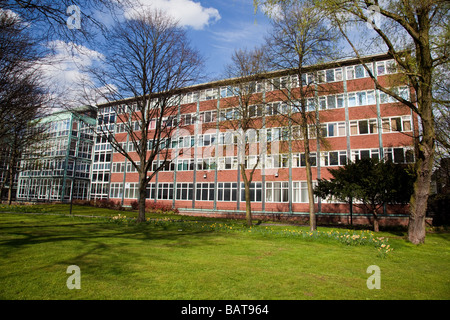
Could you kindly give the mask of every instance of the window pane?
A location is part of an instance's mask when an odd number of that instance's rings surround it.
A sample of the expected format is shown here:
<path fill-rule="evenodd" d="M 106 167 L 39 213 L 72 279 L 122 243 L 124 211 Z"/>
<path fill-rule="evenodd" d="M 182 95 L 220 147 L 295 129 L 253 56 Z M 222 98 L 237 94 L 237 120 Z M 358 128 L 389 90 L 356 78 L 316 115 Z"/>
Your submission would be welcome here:
<path fill-rule="evenodd" d="M 358 65 L 356 66 L 355 67 L 355 78 L 363 78 L 364 76 L 364 67 L 362 65 Z"/>
<path fill-rule="evenodd" d="M 348 67 L 346 68 L 347 74 L 347 80 L 355 79 L 354 78 L 355 74 L 354 69 L 354 67 Z"/>
<path fill-rule="evenodd" d="M 329 162 L 331 166 L 339 165 L 339 163 L 338 152 L 330 152 L 329 155 Z"/>
<path fill-rule="evenodd" d="M 348 95 L 348 106 L 351 107 L 356 106 L 356 97 L 355 93 L 351 93 L 349 94 Z"/>
<path fill-rule="evenodd" d="M 382 124 L 383 132 L 390 132 L 390 126 L 389 119 L 382 119 Z"/>
<path fill-rule="evenodd" d="M 357 96 L 358 98 L 358 102 L 357 100 L 358 105 L 365 105 L 367 104 L 366 99 L 366 92 L 358 92 Z"/>
<path fill-rule="evenodd" d="M 403 163 L 404 161 L 404 157 L 403 148 L 394 148 L 394 162 L 397 163 Z"/>
<path fill-rule="evenodd" d="M 375 91 L 373 90 L 369 90 L 371 91 L 367 91 L 367 104 L 370 105 L 371 105 L 376 103 L 375 96 Z"/>
<path fill-rule="evenodd" d="M 401 131 L 401 118 L 399 117 L 395 117 L 397 118 L 392 118 L 391 121 L 391 130 L 394 131 Z"/>
<path fill-rule="evenodd" d="M 332 70 L 327 70 L 326 73 L 326 80 L 327 82 L 331 82 L 335 81 L 334 73 L 334 69 L 330 69 Z"/>
<path fill-rule="evenodd" d="M 301 182 L 301 202 L 306 203 L 304 202 L 308 202 L 308 194 L 307 183 L 305 182 Z"/>
<path fill-rule="evenodd" d="M 328 136 L 330 137 L 334 137 L 336 134 L 336 124 L 328 124 Z"/>
<path fill-rule="evenodd" d="M 347 164 L 347 155 L 345 151 L 344 152 L 340 152 L 340 165 L 344 165 Z"/>
<path fill-rule="evenodd" d="M 409 116 L 407 117 L 403 117 L 403 131 L 411 131 L 411 121 Z"/>
<path fill-rule="evenodd" d="M 369 159 L 370 157 L 370 150 L 361 150 L 360 153 L 361 159 Z"/>
<path fill-rule="evenodd" d="M 368 124 L 367 120 L 362 120 L 358 122 L 359 126 L 359 134 L 367 134 L 368 132 Z"/>
<path fill-rule="evenodd" d="M 375 120 L 369 120 L 370 133 L 377 133 L 378 131 L 377 125 L 377 121 Z"/>
<path fill-rule="evenodd" d="M 338 123 L 338 135 L 341 136 L 345 136 L 346 134 L 345 122 L 340 122 L 342 123 Z"/>
<path fill-rule="evenodd" d="M 337 107 L 339 108 L 343 108 L 344 106 L 344 99 L 343 95 L 337 95 Z"/>
<path fill-rule="evenodd" d="M 377 74 L 380 75 L 384 75 L 385 73 L 385 67 L 384 62 L 377 62 Z"/>
<path fill-rule="evenodd" d="M 358 133 L 358 128 L 357 123 L 356 121 L 352 121 L 351 123 L 350 121 L 350 134 L 353 135 L 359 134 Z"/>
<path fill-rule="evenodd" d="M 327 108 L 330 109 L 336 108 L 336 97 L 333 95 L 327 97 Z"/>

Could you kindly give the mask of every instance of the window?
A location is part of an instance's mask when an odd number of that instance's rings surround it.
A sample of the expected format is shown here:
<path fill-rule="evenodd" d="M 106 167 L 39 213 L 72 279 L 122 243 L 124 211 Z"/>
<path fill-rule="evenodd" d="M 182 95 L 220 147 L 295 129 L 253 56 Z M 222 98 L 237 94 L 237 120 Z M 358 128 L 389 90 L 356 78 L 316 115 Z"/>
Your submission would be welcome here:
<path fill-rule="evenodd" d="M 221 183 L 217 183 L 217 200 L 220 201 L 236 201 L 237 199 L 237 183 L 225 182 Z"/>
<path fill-rule="evenodd" d="M 342 166 L 346 164 L 347 162 L 347 152 L 345 151 L 331 151 L 327 152 L 322 152 L 321 155 L 321 165 L 324 166 Z"/>
<path fill-rule="evenodd" d="M 230 97 L 234 95 L 233 92 L 233 88 L 230 86 L 226 86 L 228 87 L 221 87 L 220 90 L 220 97 L 223 98 Z"/>
<path fill-rule="evenodd" d="M 249 106 L 249 117 L 261 117 L 263 112 L 262 107 L 261 105 L 251 105 L 253 106 Z"/>
<path fill-rule="evenodd" d="M 367 120 L 359 120 L 361 121 L 357 121 L 356 123 L 358 127 L 358 134 L 366 134 L 369 132 L 368 128 L 368 124 Z"/>
<path fill-rule="evenodd" d="M 194 169 L 194 159 L 178 159 L 177 162 L 177 171 L 190 171 Z M 153 171 L 155 171 L 154 169 Z"/>
<path fill-rule="evenodd" d="M 214 183 L 197 183 L 196 186 L 196 200 L 207 201 L 213 201 L 214 199 Z"/>
<path fill-rule="evenodd" d="M 216 111 L 205 111 L 200 113 L 200 120 L 204 123 L 208 123 L 217 121 L 216 120 Z"/>
<path fill-rule="evenodd" d="M 139 184 L 137 183 L 125 183 L 124 198 L 131 199 L 137 199 L 139 196 L 139 189 L 138 191 Z"/>
<path fill-rule="evenodd" d="M 366 93 L 365 91 L 360 91 L 362 92 L 357 92 L 357 105 L 365 105 L 367 104 Z"/>
<path fill-rule="evenodd" d="M 363 65 L 358 65 L 356 66 L 355 67 L 355 77 L 356 79 L 365 77 L 365 70 Z"/>
<path fill-rule="evenodd" d="M 311 166 L 316 166 L 317 164 L 317 162 L 316 153 L 310 153 L 309 158 Z M 306 157 L 304 153 L 301 153 L 300 156 L 300 166 L 302 167 L 306 167 Z"/>
<path fill-rule="evenodd" d="M 349 93 L 348 96 L 348 106 L 351 107 L 356 106 L 356 102 L 357 102 L 356 98 L 356 94 L 354 93 Z"/>
<path fill-rule="evenodd" d="M 396 68 L 395 61 L 393 60 L 390 60 L 386 61 L 380 61 L 376 62 L 376 67 L 377 75 L 379 76 L 387 74 L 391 74 L 396 72 Z"/>
<path fill-rule="evenodd" d="M 377 62 L 376 65 L 377 71 L 377 75 L 384 75 L 386 72 L 385 62 L 383 61 L 379 62 Z"/>
<path fill-rule="evenodd" d="M 404 116 L 400 117 L 382 118 L 382 125 L 383 133 L 396 132 L 410 131 L 412 130 L 411 123 L 411 117 L 409 116 Z"/>
<path fill-rule="evenodd" d="M 159 183 L 158 186 L 157 195 L 157 199 L 160 200 L 172 200 L 173 198 L 173 183 Z"/>
<path fill-rule="evenodd" d="M 390 90 L 394 93 L 398 95 L 402 98 L 406 100 L 409 100 L 409 91 L 407 87 L 397 87 L 393 88 L 390 88 Z M 393 103 L 398 102 L 398 100 L 389 95 L 385 93 L 380 91 L 380 103 Z"/>
<path fill-rule="evenodd" d="M 337 123 L 333 123 L 323 124 L 321 126 L 321 131 L 322 137 L 329 137 L 346 136 L 345 131 L 346 133 L 345 126 L 345 122 L 341 122 Z"/>
<path fill-rule="evenodd" d="M 371 90 L 367 91 L 367 104 L 370 105 L 376 104 L 375 96 L 375 92 L 374 90 Z"/>
<path fill-rule="evenodd" d="M 293 182 L 293 191 L 292 189 L 293 201 L 295 203 L 308 203 L 309 201 L 309 194 L 308 190 L 307 183 L 306 181 L 295 181 L 297 182 Z M 313 181 L 313 188 L 317 183 Z M 314 197 L 316 202 L 317 201 L 317 197 Z"/>
<path fill-rule="evenodd" d="M 351 67 L 346 67 L 346 77 L 347 75 L 346 79 L 348 80 L 351 80 L 355 78 L 355 71 L 354 66 L 349 66 Z"/>
<path fill-rule="evenodd" d="M 215 162 L 215 158 L 209 158 L 205 159 L 197 159 L 197 170 L 214 170 L 215 168 L 216 163 Z"/>
<path fill-rule="evenodd" d="M 260 182 L 254 182 L 250 183 L 250 201 L 255 202 L 261 202 L 262 200 L 262 183 Z M 241 196 L 240 201 L 244 202 L 246 200 L 245 197 L 245 188 L 244 183 L 241 183 Z"/>
<path fill-rule="evenodd" d="M 377 122 L 376 119 L 367 119 L 369 120 L 363 119 L 365 120 L 351 121 L 350 124 L 350 129 L 351 135 L 352 135 L 373 134 L 378 132 Z"/>
<path fill-rule="evenodd" d="M 370 158 L 375 159 L 379 159 L 379 149 L 365 149 L 361 150 L 352 150 L 352 161 L 355 161 L 363 159 L 368 159 Z"/>
<path fill-rule="evenodd" d="M 386 160 L 389 160 L 394 162 L 395 163 L 410 163 L 414 162 L 414 152 L 412 148 L 385 148 L 384 151 L 384 155 Z"/>
<path fill-rule="evenodd" d="M 326 82 L 331 82 L 335 81 L 335 70 L 333 69 L 328 69 L 330 70 L 326 70 Z"/>
<path fill-rule="evenodd" d="M 218 90 L 216 89 L 206 89 L 205 92 L 205 100 L 212 100 L 217 99 L 218 94 Z"/>
<path fill-rule="evenodd" d="M 298 75 L 291 75 L 290 80 L 291 89 L 292 88 L 300 87 L 299 86 L 299 80 Z"/>
<path fill-rule="evenodd" d="M 318 83 L 324 83 L 326 79 L 325 76 L 325 71 L 322 70 L 317 72 L 318 76 Z"/>
<path fill-rule="evenodd" d="M 314 111 L 316 108 L 316 103 L 315 98 L 308 98 L 307 101 L 307 111 Z"/>
<path fill-rule="evenodd" d="M 334 95 L 324 96 L 319 97 L 319 106 L 320 110 L 342 108 L 344 107 L 344 103 L 343 96 L 342 94 L 338 95 Z M 308 111 L 313 111 L 315 108 L 315 103 L 314 98 L 310 98 L 310 99 L 311 100 L 307 101 Z M 356 101 L 355 99 L 355 103 L 356 105 Z"/>
<path fill-rule="evenodd" d="M 266 182 L 266 199 L 264 199 L 268 202 L 288 202 L 288 182 Z"/>
<path fill-rule="evenodd" d="M 328 109 L 327 108 L 327 101 L 326 97 L 319 97 L 319 106 L 320 110 Z"/>
<path fill-rule="evenodd" d="M 179 200 L 192 200 L 193 198 L 193 184 L 191 183 L 177 183 L 176 186 L 176 199 Z"/>
<path fill-rule="evenodd" d="M 110 188 L 110 198 L 122 198 L 123 190 L 123 188 L 122 183 L 111 183 Z"/>
<path fill-rule="evenodd" d="M 337 107 L 339 108 L 343 108 L 344 106 L 344 96 L 345 95 L 341 94 L 336 96 L 337 102 Z"/>

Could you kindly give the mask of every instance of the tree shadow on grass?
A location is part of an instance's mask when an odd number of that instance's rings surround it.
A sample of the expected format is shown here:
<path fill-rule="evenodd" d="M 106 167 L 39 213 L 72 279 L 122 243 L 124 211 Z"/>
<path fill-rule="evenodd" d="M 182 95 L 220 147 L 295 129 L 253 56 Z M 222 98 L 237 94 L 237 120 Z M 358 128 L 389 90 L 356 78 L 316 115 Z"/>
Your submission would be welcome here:
<path fill-rule="evenodd" d="M 79 247 L 93 247 L 88 251 L 84 252 L 83 255 L 87 255 L 103 251 L 107 251 L 111 245 L 118 246 L 123 246 L 125 250 L 130 241 L 150 241 L 149 245 L 156 242 L 160 245 L 166 245 L 183 247 L 199 245 L 207 245 L 212 244 L 211 239 L 212 232 L 200 230 L 179 229 L 175 223 L 173 226 L 155 226 L 147 223 L 137 224 L 118 224 L 99 219 L 89 222 L 80 220 L 85 218 L 83 218 L 65 218 L 73 220 L 66 220 L 62 224 L 60 220 L 55 220 L 55 224 L 50 221 L 42 221 L 35 223 L 31 221 L 11 223 L 2 223 L 0 231 L 1 238 L 0 243 L 1 248 L 0 255 L 2 258 L 7 259 L 9 254 L 30 246 L 53 243 L 63 245 Z"/>

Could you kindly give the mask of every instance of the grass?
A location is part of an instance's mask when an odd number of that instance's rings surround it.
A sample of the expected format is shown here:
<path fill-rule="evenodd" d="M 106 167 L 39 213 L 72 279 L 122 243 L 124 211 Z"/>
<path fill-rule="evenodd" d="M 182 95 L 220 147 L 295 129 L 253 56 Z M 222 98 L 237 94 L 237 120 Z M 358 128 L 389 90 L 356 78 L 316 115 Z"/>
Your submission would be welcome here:
<path fill-rule="evenodd" d="M 174 216 L 149 215 L 150 221 L 141 225 L 129 219 L 110 219 L 119 214 L 132 217 L 134 212 L 77 206 L 72 207 L 74 216 L 56 214 L 68 213 L 68 205 L 41 205 L 32 209 L 46 214 L 26 214 L 18 207 L 15 213 L 0 212 L 0 298 L 17 300 L 30 299 L 108 299 L 229 300 L 267 300 L 384 299 L 393 300 L 416 299 L 448 300 L 450 296 L 449 233 L 429 233 L 425 244 L 416 246 L 406 242 L 401 232 L 382 232 L 363 242 L 361 237 L 373 235 L 365 230 L 357 232 L 320 227 L 317 233 L 310 234 L 305 227 L 257 225 L 251 229 L 244 228 L 241 221 L 203 219 Z M 78 265 L 81 271 L 81 290 L 68 290 L 66 268 L 71 265 Z M 365 272 L 370 265 L 378 265 L 381 271 L 381 289 L 368 290 L 366 283 L 370 274 Z M 378 250 L 383 243 L 395 249 L 387 254 Z M 10 211 L 12 208 L 0 207 L 0 211 Z M 349 241 L 352 235 L 360 237 Z"/>

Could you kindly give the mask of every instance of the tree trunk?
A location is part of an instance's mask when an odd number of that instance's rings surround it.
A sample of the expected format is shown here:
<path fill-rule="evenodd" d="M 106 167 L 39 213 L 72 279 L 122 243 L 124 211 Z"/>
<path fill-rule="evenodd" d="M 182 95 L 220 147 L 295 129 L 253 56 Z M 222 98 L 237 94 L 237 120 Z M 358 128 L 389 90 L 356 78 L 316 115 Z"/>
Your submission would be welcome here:
<path fill-rule="evenodd" d="M 137 222 L 145 222 L 146 218 L 145 217 L 145 212 L 146 206 L 145 208 L 146 196 L 146 188 L 147 184 L 146 183 L 146 179 L 145 175 L 141 174 L 139 174 L 139 188 L 138 209 L 138 215 Z"/>
<path fill-rule="evenodd" d="M 373 210 L 373 215 L 374 219 L 373 224 L 374 232 L 379 232 L 379 224 L 378 215 L 376 211 L 377 210 Z"/>
<path fill-rule="evenodd" d="M 248 180 L 246 184 L 245 182 L 245 190 L 246 208 L 246 216 L 247 226 L 250 227 L 252 226 L 252 218 L 251 205 L 250 194 L 250 190 Z"/>
<path fill-rule="evenodd" d="M 15 162 L 16 158 L 14 149 L 11 153 L 9 164 L 9 168 L 8 172 L 9 180 L 8 199 L 8 204 L 11 205 L 12 203 L 12 189 L 14 184 L 15 166 Z"/>
<path fill-rule="evenodd" d="M 410 201 L 410 214 L 408 228 L 408 238 L 411 243 L 416 244 L 424 243 L 426 234 L 425 225 L 425 221 L 430 187 L 434 154 L 434 146 L 432 147 L 428 146 L 426 141 L 421 142 L 419 146 L 419 157 L 416 162 L 416 172 L 417 176 L 414 185 L 414 191 Z M 425 140 L 426 130 L 423 131 Z"/>
<path fill-rule="evenodd" d="M 316 222 L 316 217 L 314 205 L 314 198 L 312 180 L 312 175 L 310 159 L 309 136 L 308 124 L 305 112 L 302 110 L 302 118 L 303 124 L 302 128 L 304 141 L 305 157 L 307 184 L 308 193 L 309 207 L 310 227 L 310 231 L 315 231 L 317 227 Z"/>
<path fill-rule="evenodd" d="M 252 226 L 252 218 L 250 192 L 250 182 L 251 184 L 253 174 L 251 172 L 250 175 L 250 179 L 247 175 L 245 171 L 245 163 L 242 163 L 238 166 L 240 166 L 241 176 L 244 183 L 245 198 L 246 206 L 246 218 L 247 226 L 250 227 Z"/>
<path fill-rule="evenodd" d="M 410 200 L 410 216 L 408 228 L 408 240 L 414 244 L 419 244 L 424 243 L 426 234 L 425 227 L 425 220 L 428 202 L 435 151 L 435 133 L 433 109 L 432 80 L 432 59 L 429 45 L 422 46 L 416 45 L 419 70 L 419 74 L 421 74 L 421 84 L 416 92 L 422 128 L 422 139 L 417 143 L 416 150 L 416 161 L 415 165 L 416 179 L 414 186 L 414 191 Z M 425 31 L 421 33 L 423 38 L 428 40 L 428 30 L 424 27 Z"/>

